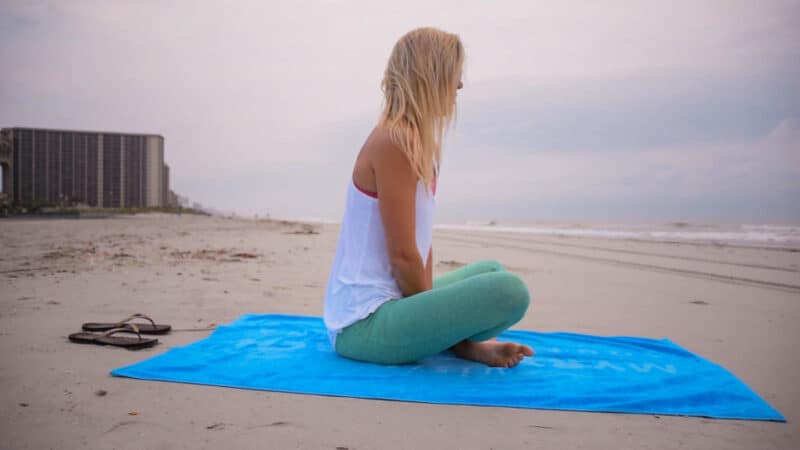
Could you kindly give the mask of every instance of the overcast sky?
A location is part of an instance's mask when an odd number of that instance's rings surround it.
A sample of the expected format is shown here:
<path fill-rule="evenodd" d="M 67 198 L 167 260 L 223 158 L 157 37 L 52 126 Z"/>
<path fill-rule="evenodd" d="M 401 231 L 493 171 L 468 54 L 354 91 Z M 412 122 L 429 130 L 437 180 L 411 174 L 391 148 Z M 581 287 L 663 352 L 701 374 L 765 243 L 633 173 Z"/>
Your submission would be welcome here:
<path fill-rule="evenodd" d="M 436 26 L 460 35 L 468 53 L 463 87 L 458 96 L 459 117 L 447 141 L 437 199 L 437 223 L 449 223 L 467 219 L 534 220 L 800 222 L 800 1 L 570 1 L 548 2 L 516 1 L 234 1 L 0 1 L 0 125 L 160 133 L 165 136 L 173 190 L 213 208 L 245 214 L 339 219 L 355 155 L 376 121 L 381 105 L 380 81 L 391 47 L 402 34 L 419 26 Z"/>

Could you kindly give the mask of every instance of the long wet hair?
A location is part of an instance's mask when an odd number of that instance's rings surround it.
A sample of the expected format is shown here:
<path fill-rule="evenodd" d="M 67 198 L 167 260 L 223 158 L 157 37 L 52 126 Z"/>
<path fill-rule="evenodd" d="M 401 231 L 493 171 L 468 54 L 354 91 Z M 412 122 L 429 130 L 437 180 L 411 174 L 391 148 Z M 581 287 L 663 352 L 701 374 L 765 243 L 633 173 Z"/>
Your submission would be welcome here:
<path fill-rule="evenodd" d="M 389 59 L 382 83 L 384 95 L 384 107 L 380 120 L 380 124 L 388 128 L 391 141 L 404 152 L 417 178 L 430 186 L 434 176 L 434 162 L 438 168 L 441 158 L 441 145 L 444 134 L 456 115 L 456 92 L 464 62 L 464 48 L 458 36 L 433 28 L 418 28 L 402 36 L 394 46 Z"/>

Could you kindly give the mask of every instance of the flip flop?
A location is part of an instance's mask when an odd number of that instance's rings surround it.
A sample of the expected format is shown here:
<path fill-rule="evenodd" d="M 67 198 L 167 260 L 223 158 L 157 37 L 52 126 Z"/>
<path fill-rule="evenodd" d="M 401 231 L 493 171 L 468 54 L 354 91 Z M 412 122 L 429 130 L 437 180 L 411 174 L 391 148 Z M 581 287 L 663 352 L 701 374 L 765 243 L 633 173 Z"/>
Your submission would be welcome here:
<path fill-rule="evenodd" d="M 134 314 L 117 323 L 84 323 L 81 328 L 85 331 L 89 331 L 96 332 L 105 331 L 117 328 L 121 328 L 134 319 L 139 318 L 144 319 L 150 322 L 150 324 L 144 324 L 138 323 L 136 324 L 140 333 L 145 334 L 163 334 L 168 333 L 171 329 L 171 325 L 161 324 L 157 324 L 149 317 L 143 314 Z"/>
<path fill-rule="evenodd" d="M 101 334 L 97 334 L 85 332 L 81 332 L 70 334 L 67 338 L 72 342 L 86 344 L 109 345 L 121 347 L 131 350 L 135 350 L 150 347 L 158 343 L 158 339 L 150 338 L 142 338 L 138 328 L 135 324 L 127 324 L 123 327 L 107 330 Z M 130 333 L 135 332 L 138 337 L 112 336 L 116 333 Z"/>

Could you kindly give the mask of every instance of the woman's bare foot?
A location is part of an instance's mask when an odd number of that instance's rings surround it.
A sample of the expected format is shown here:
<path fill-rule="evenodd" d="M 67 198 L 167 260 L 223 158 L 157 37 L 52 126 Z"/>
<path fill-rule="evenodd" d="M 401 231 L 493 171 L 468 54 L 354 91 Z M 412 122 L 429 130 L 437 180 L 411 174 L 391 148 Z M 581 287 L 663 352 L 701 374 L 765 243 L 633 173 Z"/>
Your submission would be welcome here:
<path fill-rule="evenodd" d="M 511 342 L 499 342 L 493 339 L 492 340 L 480 342 L 473 342 L 468 340 L 464 340 L 453 346 L 452 349 L 457 356 L 461 358 L 483 363 L 492 367 L 503 367 L 510 368 L 516 366 L 525 356 L 533 356 L 533 350 L 528 346 Z"/>

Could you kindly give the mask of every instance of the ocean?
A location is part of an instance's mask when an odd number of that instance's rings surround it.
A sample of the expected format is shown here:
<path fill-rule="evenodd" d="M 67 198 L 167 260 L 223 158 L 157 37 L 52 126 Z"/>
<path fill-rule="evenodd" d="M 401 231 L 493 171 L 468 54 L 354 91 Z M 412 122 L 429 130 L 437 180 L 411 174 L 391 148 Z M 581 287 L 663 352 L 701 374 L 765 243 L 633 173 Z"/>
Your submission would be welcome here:
<path fill-rule="evenodd" d="M 587 223 L 575 222 L 552 222 L 508 223 L 489 221 L 467 221 L 463 223 L 446 223 L 434 225 L 435 230 L 475 231 L 494 233 L 517 233 L 554 236 L 595 238 L 664 242 L 679 242 L 793 249 L 800 250 L 800 226 L 779 224 L 696 224 L 684 222 L 676 222 L 664 224 Z"/>

